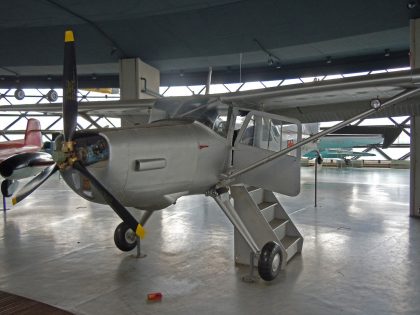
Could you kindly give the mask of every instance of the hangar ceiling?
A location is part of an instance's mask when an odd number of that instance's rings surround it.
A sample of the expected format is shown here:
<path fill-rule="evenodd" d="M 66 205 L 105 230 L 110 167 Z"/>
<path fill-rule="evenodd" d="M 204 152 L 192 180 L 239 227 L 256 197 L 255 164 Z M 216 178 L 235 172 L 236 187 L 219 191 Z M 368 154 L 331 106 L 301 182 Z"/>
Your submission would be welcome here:
<path fill-rule="evenodd" d="M 314 1 L 240 0 L 164 0 L 160 1 L 142 0 L 115 1 L 111 0 L 2 0 L 0 4 L 0 87 L 12 87 L 19 83 L 21 87 L 53 87 L 61 85 L 62 41 L 64 29 L 72 28 L 76 35 L 80 81 L 82 86 L 118 87 L 118 59 L 137 57 L 161 70 L 162 85 L 204 84 L 208 67 L 213 67 L 213 82 L 238 82 L 241 71 L 241 80 L 282 79 L 295 76 L 316 75 L 408 66 L 409 20 L 419 16 L 420 9 L 416 1 L 372 0 L 335 1 L 325 0 Z"/>

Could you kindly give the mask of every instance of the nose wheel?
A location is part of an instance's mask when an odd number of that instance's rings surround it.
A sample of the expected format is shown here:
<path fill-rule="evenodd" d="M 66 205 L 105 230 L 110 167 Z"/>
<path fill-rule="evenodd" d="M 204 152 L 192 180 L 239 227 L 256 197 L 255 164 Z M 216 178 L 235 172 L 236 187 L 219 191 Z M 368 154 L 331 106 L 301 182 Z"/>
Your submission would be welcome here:
<path fill-rule="evenodd" d="M 137 245 L 137 238 L 135 232 L 124 222 L 123 222 L 119 224 L 115 230 L 114 235 L 114 240 L 116 247 L 122 251 L 127 252 L 133 250 Z"/>
<path fill-rule="evenodd" d="M 137 253 L 136 258 L 142 258 L 147 256 L 141 252 L 141 244 L 140 239 L 130 227 L 126 223 L 122 222 L 116 227 L 114 234 L 114 242 L 117 248 L 122 251 L 127 252 L 132 250 L 137 246 Z M 142 216 L 140 220 L 140 225 L 144 226 L 151 216 L 153 212 L 151 211 L 145 211 Z"/>

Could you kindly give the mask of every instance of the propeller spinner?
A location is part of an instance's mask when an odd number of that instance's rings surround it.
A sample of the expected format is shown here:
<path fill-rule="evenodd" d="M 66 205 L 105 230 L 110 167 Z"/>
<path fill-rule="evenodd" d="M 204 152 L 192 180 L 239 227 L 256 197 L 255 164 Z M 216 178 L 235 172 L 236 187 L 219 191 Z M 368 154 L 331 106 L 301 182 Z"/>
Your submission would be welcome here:
<path fill-rule="evenodd" d="M 57 150 L 53 152 L 53 159 L 55 163 L 47 167 L 24 186 L 12 199 L 13 205 L 21 201 L 34 191 L 58 170 L 65 172 L 73 168 L 86 177 L 101 195 L 108 204 L 129 227 L 142 239 L 145 235 L 145 230 L 131 214 L 107 188 L 85 167 L 84 163 L 77 155 L 75 149 L 75 142 L 73 141 L 76 129 L 78 111 L 77 90 L 77 78 L 74 35 L 72 31 L 65 31 L 64 57 L 63 78 L 63 141 L 61 146 Z M 9 162 L 0 164 L 0 171 L 11 172 L 20 166 L 15 163 Z M 32 160 L 25 161 L 27 165 L 32 165 L 31 161 L 39 157 L 35 154 L 24 158 Z M 41 155 L 46 153 L 37 153 Z"/>

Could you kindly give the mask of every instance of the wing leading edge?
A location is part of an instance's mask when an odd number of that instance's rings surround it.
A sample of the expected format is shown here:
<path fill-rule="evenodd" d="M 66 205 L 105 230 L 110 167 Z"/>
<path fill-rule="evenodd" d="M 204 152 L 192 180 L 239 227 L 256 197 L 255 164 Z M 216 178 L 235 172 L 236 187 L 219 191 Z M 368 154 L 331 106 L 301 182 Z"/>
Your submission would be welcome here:
<path fill-rule="evenodd" d="M 304 123 L 312 122 L 345 120 L 369 109 L 371 99 L 378 99 L 384 102 L 404 91 L 411 88 L 417 88 L 420 84 L 420 70 L 415 70 L 404 71 L 356 77 L 277 87 L 236 93 L 163 98 L 164 102 L 178 104 L 187 102 L 202 101 L 213 102 L 218 101 L 231 106 L 264 111 L 297 119 Z M 127 115 L 140 115 L 153 108 L 157 100 L 140 100 L 99 102 L 80 103 L 79 111 L 91 115 L 104 115 L 112 117 L 119 117 Z M 372 115 L 371 118 L 393 116 L 420 115 L 420 95 L 414 95 L 393 106 Z M 0 106 L 0 111 L 33 111 L 51 113 L 59 113 L 61 109 L 61 104 L 56 103 L 50 104 Z"/>

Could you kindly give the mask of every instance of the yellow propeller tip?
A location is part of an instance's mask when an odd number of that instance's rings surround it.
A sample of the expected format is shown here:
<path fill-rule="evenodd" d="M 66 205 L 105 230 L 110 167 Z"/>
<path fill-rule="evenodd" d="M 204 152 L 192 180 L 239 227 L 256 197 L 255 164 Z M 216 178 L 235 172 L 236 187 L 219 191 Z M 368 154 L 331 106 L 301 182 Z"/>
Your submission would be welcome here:
<path fill-rule="evenodd" d="M 16 197 L 13 197 L 12 200 L 12 204 L 14 205 L 18 202 Z"/>
<path fill-rule="evenodd" d="M 143 228 L 141 224 L 138 224 L 135 232 L 137 236 L 141 238 L 142 240 L 145 237 L 146 233 L 145 229 Z"/>
<path fill-rule="evenodd" d="M 65 34 L 65 42 L 74 42 L 74 38 L 73 31 L 66 31 Z"/>

